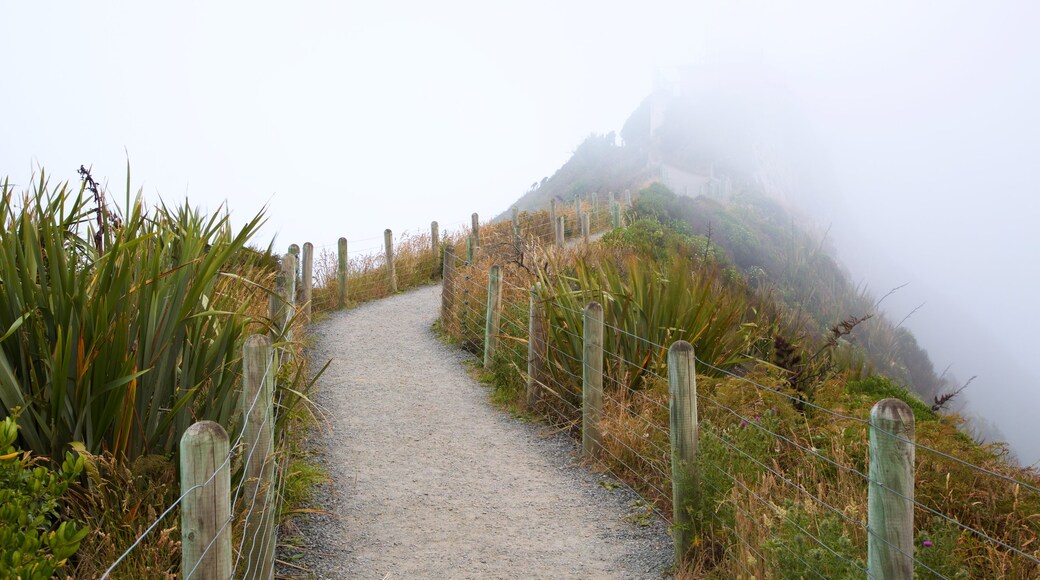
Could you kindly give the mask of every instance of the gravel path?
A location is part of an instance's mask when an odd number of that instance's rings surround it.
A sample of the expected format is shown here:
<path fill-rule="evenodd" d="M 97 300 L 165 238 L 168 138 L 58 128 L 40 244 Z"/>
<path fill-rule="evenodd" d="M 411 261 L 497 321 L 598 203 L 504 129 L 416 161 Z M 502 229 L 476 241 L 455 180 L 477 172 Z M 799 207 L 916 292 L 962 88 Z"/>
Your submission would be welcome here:
<path fill-rule="evenodd" d="M 314 361 L 334 360 L 319 384 L 317 401 L 328 413 L 329 429 L 318 436 L 332 480 L 318 507 L 329 513 L 306 521 L 296 541 L 303 541 L 305 557 L 299 563 L 321 578 L 661 578 L 670 566 L 671 546 L 665 525 L 656 518 L 646 518 L 630 493 L 576 463 L 574 442 L 565 435 L 546 436 L 544 427 L 523 423 L 489 406 L 486 390 L 468 375 L 462 363 L 469 356 L 441 343 L 430 330 L 439 310 L 440 288 L 433 285 L 333 315 L 313 328 L 318 343 L 312 354 Z"/>

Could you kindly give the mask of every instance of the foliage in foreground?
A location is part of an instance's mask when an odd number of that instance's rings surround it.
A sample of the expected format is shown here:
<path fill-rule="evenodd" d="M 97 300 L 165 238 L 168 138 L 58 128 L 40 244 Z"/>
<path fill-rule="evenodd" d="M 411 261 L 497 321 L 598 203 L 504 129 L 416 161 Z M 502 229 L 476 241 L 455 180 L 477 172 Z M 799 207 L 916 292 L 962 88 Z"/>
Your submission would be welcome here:
<path fill-rule="evenodd" d="M 85 527 L 61 516 L 60 501 L 71 483 L 83 471 L 84 461 L 69 453 L 58 470 L 49 469 L 30 453 L 21 451 L 15 447 L 18 428 L 13 418 L 7 417 L 0 424 L 0 578 L 47 579 L 62 571 L 69 557 L 75 553 L 88 531 Z"/>
<path fill-rule="evenodd" d="M 0 200 L 0 220 L 5 232 L 0 241 L 0 326 L 5 338 L 0 345 L 0 417 L 20 411 L 21 440 L 35 453 L 57 458 L 76 440 L 92 453 L 109 452 L 119 458 L 132 459 L 141 455 L 172 453 L 183 431 L 196 419 L 212 419 L 227 425 L 237 402 L 234 391 L 238 376 L 239 347 L 250 319 L 232 290 L 240 282 L 223 268 L 244 246 L 261 222 L 259 214 L 235 233 L 225 214 L 207 218 L 191 206 L 146 208 L 139 195 L 121 218 L 93 206 L 81 187 L 77 193 L 65 184 L 49 189 L 42 175 L 31 191 L 20 197 L 5 183 Z M 100 233 L 85 226 L 98 210 L 107 216 L 108 225 Z M 238 275 L 251 276 L 249 264 Z"/>
<path fill-rule="evenodd" d="M 269 319 L 269 298 L 278 260 L 245 245 L 263 220 L 260 214 L 234 232 L 225 213 L 207 217 L 190 206 L 146 208 L 139 195 L 132 201 L 127 187 L 126 213 L 117 214 L 104 205 L 104 191 L 75 190 L 64 184 L 51 188 L 43 176 L 30 190 L 19 195 L 5 181 L 0 202 L 0 281 L 0 415 L 21 425 L 20 442 L 42 459 L 34 472 L 60 478 L 63 471 L 54 459 L 73 448 L 83 475 L 66 478 L 60 511 L 86 527 L 65 527 L 66 535 L 76 530 L 79 552 L 69 542 L 61 556 L 70 560 L 65 572 L 78 577 L 97 577 L 146 531 L 179 495 L 176 450 L 182 431 L 193 422 L 205 419 L 219 421 L 234 439 L 239 427 L 241 348 L 246 334 L 274 332 L 277 347 L 295 354 L 279 368 L 275 388 L 277 488 L 297 489 L 292 433 L 288 417 L 302 415 L 310 385 L 300 343 L 285 342 L 286 330 Z M 120 576 L 163 577 L 177 574 L 180 562 L 179 519 L 175 509 L 149 533 L 114 571 Z M 241 457 L 231 463 L 234 484 L 241 480 Z M 286 514 L 284 504 L 271 506 L 279 518 Z M 241 523 L 236 520 L 227 533 L 240 534 Z M 288 322 L 300 337 L 300 318 Z"/>

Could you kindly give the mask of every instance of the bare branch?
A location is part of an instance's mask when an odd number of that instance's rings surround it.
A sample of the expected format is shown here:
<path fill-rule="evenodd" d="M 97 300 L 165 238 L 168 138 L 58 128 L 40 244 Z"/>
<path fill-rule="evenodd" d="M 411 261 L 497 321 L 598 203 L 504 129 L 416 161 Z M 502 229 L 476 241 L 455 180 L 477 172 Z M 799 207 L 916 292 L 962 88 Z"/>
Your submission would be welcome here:
<path fill-rule="evenodd" d="M 901 327 L 903 323 L 904 323 L 914 314 L 922 308 L 928 303 L 923 301 L 922 303 L 909 312 L 892 330 L 895 330 Z"/>
<path fill-rule="evenodd" d="M 911 282 L 907 282 L 903 284 L 895 287 L 883 296 L 874 304 L 873 309 L 876 310 L 884 300 L 895 293 L 899 290 L 908 286 Z"/>

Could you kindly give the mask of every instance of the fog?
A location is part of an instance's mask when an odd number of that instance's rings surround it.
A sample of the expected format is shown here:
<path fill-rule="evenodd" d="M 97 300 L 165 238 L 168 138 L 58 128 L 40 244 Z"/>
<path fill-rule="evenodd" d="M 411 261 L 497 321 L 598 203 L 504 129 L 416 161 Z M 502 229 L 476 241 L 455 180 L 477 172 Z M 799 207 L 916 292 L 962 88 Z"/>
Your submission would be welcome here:
<path fill-rule="evenodd" d="M 8 3 L 1 7 L 0 173 L 23 186 L 41 165 L 57 180 L 75 180 L 75 168 L 90 164 L 121 195 L 128 158 L 134 183 L 152 200 L 183 197 L 212 210 L 226 202 L 237 220 L 270 204 L 264 240 L 332 245 L 339 236 L 360 240 L 378 237 L 383 229 L 423 231 L 434 218 L 444 226 L 460 225 L 474 210 L 489 217 L 504 210 L 533 182 L 553 173 L 588 133 L 616 131 L 666 71 L 689 64 L 713 67 L 718 83 L 743 83 L 750 103 L 785 103 L 789 149 L 775 153 L 799 169 L 786 195 L 811 215 L 851 272 L 879 295 L 909 281 L 883 304 L 895 321 L 925 303 L 907 322 L 940 370 L 948 365 L 960 380 L 979 375 L 966 392 L 973 408 L 996 422 L 1026 463 L 1040 459 L 1031 410 L 1040 407 L 1040 378 L 1031 363 L 1035 344 L 1030 305 L 1040 276 L 1035 165 L 1040 153 L 1039 7 L 1027 2 L 713 2 L 690 3 L 527 2 L 505 8 L 486 3 L 179 3 L 161 7 L 130 2 L 88 6 L 72 3 Z"/>

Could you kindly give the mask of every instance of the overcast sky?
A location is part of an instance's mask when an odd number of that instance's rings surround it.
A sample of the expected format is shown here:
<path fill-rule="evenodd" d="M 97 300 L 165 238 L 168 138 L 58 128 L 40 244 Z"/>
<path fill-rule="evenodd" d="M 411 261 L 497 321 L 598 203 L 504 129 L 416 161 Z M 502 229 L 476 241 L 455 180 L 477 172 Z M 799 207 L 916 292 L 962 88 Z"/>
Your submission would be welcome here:
<path fill-rule="evenodd" d="M 40 165 L 56 179 L 73 179 L 80 164 L 88 164 L 120 194 L 128 155 L 134 187 L 143 187 L 148 199 L 183 197 L 212 210 L 226 201 L 240 220 L 270 204 L 263 242 L 333 244 L 340 235 L 355 240 L 354 249 L 377 245 L 383 228 L 425 230 L 434 218 L 446 227 L 466 221 L 472 211 L 489 217 L 506 209 L 531 183 L 553 173 L 587 134 L 617 130 L 652 87 L 655 70 L 735 53 L 757 56 L 793 94 L 825 153 L 819 168 L 833 177 L 835 204 L 818 216 L 855 275 L 880 293 L 904 281 L 912 284 L 886 303 L 897 319 L 924 300 L 929 304 L 908 322 L 941 368 L 952 362 L 958 376 L 980 375 L 971 396 L 1019 444 L 1037 440 L 1028 410 L 1040 406 L 1040 391 L 1030 364 L 1036 348 L 1031 312 L 1039 278 L 1036 167 L 1040 151 L 1039 4 L 1027 2 L 581 2 L 511 2 L 509 7 L 491 2 L 210 2 L 144 3 L 7 2 L 1 8 L 0 173 L 23 185 Z M 1036 443 L 1026 458 L 1040 458 Z"/>

